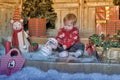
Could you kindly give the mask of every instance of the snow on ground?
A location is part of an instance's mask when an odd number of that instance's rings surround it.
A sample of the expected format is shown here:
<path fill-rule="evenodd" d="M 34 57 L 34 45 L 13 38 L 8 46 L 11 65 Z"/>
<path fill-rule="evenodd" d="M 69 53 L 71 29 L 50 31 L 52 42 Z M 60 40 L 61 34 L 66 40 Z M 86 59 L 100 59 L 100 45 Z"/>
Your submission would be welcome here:
<path fill-rule="evenodd" d="M 55 53 L 55 55 L 45 56 L 44 57 L 41 53 L 40 47 L 43 45 L 39 45 L 39 49 L 37 51 L 33 52 L 25 53 L 21 53 L 23 57 L 24 57 L 29 60 L 37 60 L 46 61 L 50 61 L 55 62 L 58 57 L 57 58 L 56 54 L 59 54 L 57 52 L 53 52 L 54 55 Z M 90 56 L 92 57 L 83 58 L 79 58 L 79 59 L 74 57 L 74 60 L 77 60 L 77 62 L 98 62 L 94 56 Z M 0 46 L 0 57 L 5 55 L 5 48 L 2 46 Z"/>
<path fill-rule="evenodd" d="M 84 74 L 86 73 L 76 73 L 72 74 L 59 72 L 55 70 L 49 70 L 46 72 L 43 71 L 34 67 L 32 67 L 28 66 L 30 67 L 25 67 L 20 71 L 16 73 L 9 76 L 4 75 L 0 75 L 0 80 L 120 80 L 120 75 L 114 74 L 115 75 L 110 75 L 98 73 Z M 39 55 L 34 55 L 40 52 L 39 51 L 35 53 L 31 53 L 28 55 L 24 55 L 24 57 L 26 57 L 28 59 L 32 59 L 34 57 L 37 59 L 39 59 L 39 57 L 36 57 Z M 5 53 L 5 52 L 4 48 L 0 48 L 0 57 L 4 55 Z M 43 59 L 45 60 L 49 59 L 47 58 Z M 32 58 L 29 57 L 33 56 L 32 57 Z"/>
<path fill-rule="evenodd" d="M 43 71 L 39 69 L 32 67 L 26 67 L 24 68 L 20 71 L 16 73 L 11 75 L 12 76 L 0 75 L 0 80 L 120 80 L 120 75 L 109 75 L 98 73 L 87 74 L 81 73 L 72 74 L 59 72 L 55 70 L 49 70 L 46 72 Z"/>

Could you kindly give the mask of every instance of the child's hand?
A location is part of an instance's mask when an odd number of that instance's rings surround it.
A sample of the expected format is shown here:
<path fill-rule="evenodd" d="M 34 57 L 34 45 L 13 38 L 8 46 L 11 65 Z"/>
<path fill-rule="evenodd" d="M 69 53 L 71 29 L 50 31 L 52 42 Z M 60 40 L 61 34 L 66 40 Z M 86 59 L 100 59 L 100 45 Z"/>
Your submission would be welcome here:
<path fill-rule="evenodd" d="M 67 48 L 66 45 L 63 45 L 63 48 L 66 49 Z"/>

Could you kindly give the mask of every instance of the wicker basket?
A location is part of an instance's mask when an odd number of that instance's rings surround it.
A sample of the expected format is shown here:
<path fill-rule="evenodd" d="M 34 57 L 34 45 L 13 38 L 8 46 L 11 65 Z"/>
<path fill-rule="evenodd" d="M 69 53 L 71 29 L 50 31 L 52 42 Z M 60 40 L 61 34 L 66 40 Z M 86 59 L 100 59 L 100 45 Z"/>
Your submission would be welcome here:
<path fill-rule="evenodd" d="M 103 54 L 103 57 L 105 62 L 114 63 L 120 63 L 120 48 L 110 48 L 107 52 Z"/>
<path fill-rule="evenodd" d="M 103 54 L 103 47 L 96 47 L 97 52 L 99 56 L 102 56 Z"/>

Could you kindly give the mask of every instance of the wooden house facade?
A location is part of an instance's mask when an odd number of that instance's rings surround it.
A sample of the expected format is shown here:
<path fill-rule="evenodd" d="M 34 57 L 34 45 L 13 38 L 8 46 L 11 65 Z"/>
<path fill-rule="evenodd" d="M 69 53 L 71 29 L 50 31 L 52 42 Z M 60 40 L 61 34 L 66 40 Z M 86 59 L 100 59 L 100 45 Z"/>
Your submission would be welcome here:
<path fill-rule="evenodd" d="M 68 13 L 74 13 L 77 17 L 78 19 L 77 24 L 76 24 L 80 31 L 81 37 L 83 38 L 87 38 L 91 35 L 95 33 L 95 10 L 96 6 L 109 6 L 113 5 L 113 0 L 53 0 L 53 9 L 54 7 L 56 14 L 57 12 L 57 17 L 55 25 L 55 29 L 53 29 L 47 30 L 47 35 L 50 36 L 56 36 L 58 29 L 63 26 L 63 21 L 62 21 L 64 16 Z M 12 19 L 14 10 L 15 10 L 15 8 L 19 6 L 20 8 L 22 5 L 22 3 L 26 0 L 0 0 L 0 35 L 9 36 L 11 33 L 10 20 Z"/>

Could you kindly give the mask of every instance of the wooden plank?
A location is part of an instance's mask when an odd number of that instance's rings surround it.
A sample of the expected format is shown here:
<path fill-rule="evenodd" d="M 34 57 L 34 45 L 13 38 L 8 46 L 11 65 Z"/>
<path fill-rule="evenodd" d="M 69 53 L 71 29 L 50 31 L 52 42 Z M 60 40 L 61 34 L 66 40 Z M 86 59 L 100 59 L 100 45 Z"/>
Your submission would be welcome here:
<path fill-rule="evenodd" d="M 30 37 L 31 42 L 35 42 L 41 44 L 45 44 L 48 38 L 49 37 Z M 88 38 L 80 38 L 81 42 L 83 42 L 85 45 L 88 41 Z M 54 36 L 53 38 L 55 38 Z"/>
<path fill-rule="evenodd" d="M 54 0 L 54 3 L 64 3 L 75 2 L 79 2 L 79 0 Z"/>
<path fill-rule="evenodd" d="M 87 73 L 87 74 L 91 73 L 95 73 L 110 74 L 108 75 L 115 74 L 120 74 L 120 70 L 119 72 L 120 68 L 120 64 L 116 64 L 104 63 L 74 63 L 60 62 L 50 62 L 38 61 L 30 60 L 26 60 L 25 65 L 24 63 L 24 67 L 30 66 L 32 67 L 36 67 L 44 71 L 51 70 L 49 69 L 54 69 L 61 72 L 70 73 Z"/>

